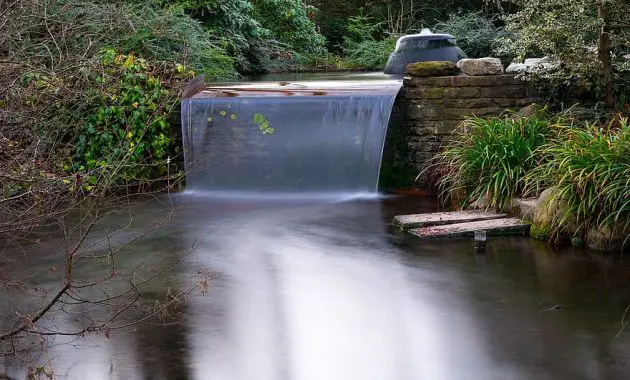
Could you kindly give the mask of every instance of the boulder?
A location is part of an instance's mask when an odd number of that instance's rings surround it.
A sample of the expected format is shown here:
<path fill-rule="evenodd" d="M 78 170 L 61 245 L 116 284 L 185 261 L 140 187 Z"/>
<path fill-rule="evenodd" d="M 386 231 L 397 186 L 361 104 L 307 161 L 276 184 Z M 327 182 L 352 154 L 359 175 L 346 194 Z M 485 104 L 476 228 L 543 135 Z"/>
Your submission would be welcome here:
<path fill-rule="evenodd" d="M 513 63 L 509 65 L 505 71 L 509 74 L 518 74 L 529 73 L 538 69 L 542 68 L 546 68 L 550 66 L 549 57 L 544 57 L 542 58 L 531 58 L 527 59 L 522 63 Z"/>
<path fill-rule="evenodd" d="M 457 67 L 464 73 L 470 76 L 478 76 L 501 75 L 504 73 L 504 69 L 500 59 L 496 58 L 486 57 L 487 58 L 473 59 L 462 59 L 457 63 Z"/>
<path fill-rule="evenodd" d="M 535 211 L 538 206 L 540 202 L 539 199 L 533 198 L 529 199 L 521 198 L 516 198 L 513 202 L 513 208 L 515 212 L 521 219 L 529 221 L 533 221 Z"/>
<path fill-rule="evenodd" d="M 545 241 L 551 237 L 553 220 L 556 214 L 558 205 L 552 198 L 555 188 L 552 187 L 543 191 L 538 198 L 533 213 L 532 226 L 530 230 L 530 236 L 535 239 Z"/>
<path fill-rule="evenodd" d="M 542 110 L 541 106 L 535 103 L 533 103 L 520 109 L 517 113 L 517 115 L 525 118 L 529 118 L 535 116 Z"/>
<path fill-rule="evenodd" d="M 452 62 L 448 61 L 427 61 L 423 62 L 418 62 L 407 65 L 405 72 L 406 75 L 414 77 L 425 77 L 448 76 L 454 75 L 458 74 L 459 70 L 456 65 Z"/>
<path fill-rule="evenodd" d="M 588 248 L 595 250 L 608 251 L 622 251 L 628 248 L 628 243 L 626 240 L 630 233 L 626 228 L 625 230 L 620 226 L 614 226 L 617 227 L 612 229 L 609 227 L 595 227 L 590 229 L 587 233 L 586 239 Z"/>

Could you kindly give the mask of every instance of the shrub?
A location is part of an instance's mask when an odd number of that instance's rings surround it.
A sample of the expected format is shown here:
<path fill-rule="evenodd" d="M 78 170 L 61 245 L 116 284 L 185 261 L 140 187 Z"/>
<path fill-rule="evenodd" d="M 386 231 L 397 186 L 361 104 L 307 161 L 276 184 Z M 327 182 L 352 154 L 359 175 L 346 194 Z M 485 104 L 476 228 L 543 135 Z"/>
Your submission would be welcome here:
<path fill-rule="evenodd" d="M 262 27 L 260 23 L 254 18 L 254 8 L 251 0 L 157 0 L 158 4 L 170 11 L 183 11 L 187 15 L 200 22 L 209 33 L 212 40 L 220 39 L 222 44 L 230 56 L 234 58 L 236 69 L 241 73 L 258 71 L 260 62 L 265 56 L 265 48 L 271 35 L 270 31 Z"/>
<path fill-rule="evenodd" d="M 456 39 L 459 47 L 471 58 L 479 58 L 491 56 L 495 53 L 498 38 L 506 35 L 503 29 L 496 26 L 494 20 L 479 12 L 472 12 L 470 13 L 452 14 L 448 20 L 439 23 L 434 26 L 434 31 L 452 34 Z"/>
<path fill-rule="evenodd" d="M 561 127 L 558 136 L 550 140 L 539 148 L 537 154 L 543 158 L 542 164 L 530 172 L 524 179 L 527 192 L 534 194 L 547 187 L 552 188 L 548 203 L 553 205 L 549 219 L 551 237 L 557 240 L 564 235 L 571 237 L 584 238 L 590 230 L 607 231 L 610 238 L 624 237 L 630 229 L 630 125 L 626 119 L 621 119 L 618 126 L 602 128 L 596 125 L 580 128 L 569 126 Z"/>
<path fill-rule="evenodd" d="M 630 3 L 626 0 L 576 0 L 572 1 L 560 0 L 516 0 L 510 2 L 517 6 L 516 11 L 504 17 L 506 28 L 511 34 L 506 38 L 501 38 L 499 42 L 501 50 L 522 60 L 533 55 L 549 57 L 549 64 L 541 69 L 524 76 L 527 80 L 532 80 L 557 96 L 567 97 L 572 94 L 565 92 L 567 88 L 577 91 L 585 90 L 594 95 L 612 108 L 620 95 L 614 88 L 619 78 L 618 72 L 625 70 L 623 56 L 627 50 L 630 34 L 624 24 L 630 14 Z"/>
<path fill-rule="evenodd" d="M 352 67 L 358 68 L 375 69 L 384 69 L 390 54 L 395 50 L 396 40 L 395 36 L 390 36 L 383 39 L 376 39 L 384 34 L 383 28 L 385 23 L 381 22 L 374 23 L 370 17 L 361 15 L 349 17 L 347 31 L 348 35 L 344 37 L 343 48 L 347 64 Z"/>
<path fill-rule="evenodd" d="M 460 202 L 460 206 L 466 207 L 476 202 L 486 204 L 488 208 L 503 209 L 510 204 L 512 198 L 522 193 L 522 179 L 526 173 L 536 166 L 539 158 L 534 152 L 545 142 L 551 132 L 549 120 L 541 115 L 528 118 L 511 115 L 489 119 L 472 118 L 463 122 L 452 140 L 425 171 L 440 171 L 442 175 L 438 182 L 442 201 L 452 200 Z M 461 193 L 462 200 L 457 199 Z"/>
<path fill-rule="evenodd" d="M 300 53 L 317 54 L 324 54 L 326 41 L 324 37 L 317 32 L 315 24 L 310 19 L 316 11 L 315 7 L 305 5 L 301 0 L 259 0 L 254 3 L 254 7 L 256 20 L 260 22 L 263 27 L 269 29 L 275 38 L 281 42 L 288 45 L 294 50 Z"/>
<path fill-rule="evenodd" d="M 346 44 L 345 49 L 346 58 L 350 66 L 359 68 L 372 69 L 383 69 L 385 66 L 391 53 L 395 50 L 396 43 L 396 39 L 392 37 L 380 41 L 372 40 L 368 40 L 357 43 L 350 43 Z"/>
<path fill-rule="evenodd" d="M 126 54 L 132 53 L 150 60 L 176 62 L 189 66 L 212 79 L 227 79 L 236 77 L 234 61 L 220 45 L 220 39 L 204 28 L 196 21 L 178 9 L 164 10 L 145 4 L 113 4 L 82 0 L 70 0 L 63 2 L 44 0 L 38 0 L 33 2 L 20 13 L 14 10 L 16 17 L 9 20 L 4 29 L 9 36 L 7 46 L 11 46 L 10 58 L 53 67 L 63 64 L 60 59 L 87 60 L 106 47 L 114 47 Z M 38 14 L 45 15 L 46 23 L 32 21 L 38 19 Z M 59 51 L 62 43 L 64 51 Z"/>
<path fill-rule="evenodd" d="M 203 74 L 210 80 L 219 80 L 232 79 L 237 76 L 234 59 L 228 55 L 227 51 L 223 48 L 221 38 L 211 32 L 203 28 L 199 22 L 193 19 L 180 10 L 165 11 L 146 5 L 139 7 L 125 5 L 121 11 L 121 18 L 126 21 L 120 25 L 133 25 L 133 31 L 120 30 L 115 37 L 105 41 L 107 46 L 117 46 L 125 53 L 131 53 L 151 60 L 171 62 L 177 62 L 193 69 L 198 73 Z"/>
<path fill-rule="evenodd" d="M 118 54 L 114 49 L 105 49 L 86 73 L 86 114 L 78 133 L 72 157 L 64 169 L 72 173 L 87 173 L 84 189 L 91 191 L 98 181 L 98 176 L 107 171 L 113 184 L 160 178 L 166 174 L 168 156 L 176 153 L 171 144 L 173 140 L 169 135 L 169 113 L 178 101 L 178 94 L 163 83 L 192 76 L 183 66 L 155 65 L 135 56 Z"/>

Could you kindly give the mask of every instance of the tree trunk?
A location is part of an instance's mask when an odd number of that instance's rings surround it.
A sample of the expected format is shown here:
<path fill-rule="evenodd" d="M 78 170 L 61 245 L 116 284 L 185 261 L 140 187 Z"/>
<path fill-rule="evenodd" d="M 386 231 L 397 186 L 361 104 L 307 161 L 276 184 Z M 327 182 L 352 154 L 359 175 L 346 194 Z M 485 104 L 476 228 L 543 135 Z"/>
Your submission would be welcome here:
<path fill-rule="evenodd" d="M 598 6 L 598 16 L 603 24 L 599 34 L 598 43 L 598 58 L 602 65 L 602 78 L 604 82 L 604 99 L 605 103 L 609 108 L 613 108 L 615 105 L 615 100 L 613 88 L 613 72 L 611 54 L 610 22 L 610 17 L 609 10 L 603 6 Z"/>

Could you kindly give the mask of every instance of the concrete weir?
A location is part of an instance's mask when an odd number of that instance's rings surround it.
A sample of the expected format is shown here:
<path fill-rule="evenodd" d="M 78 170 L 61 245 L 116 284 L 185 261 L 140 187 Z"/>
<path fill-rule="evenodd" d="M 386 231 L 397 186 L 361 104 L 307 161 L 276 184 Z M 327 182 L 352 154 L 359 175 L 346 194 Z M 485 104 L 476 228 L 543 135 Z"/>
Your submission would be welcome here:
<path fill-rule="evenodd" d="M 393 221 L 394 225 L 398 226 L 409 233 L 417 237 L 425 239 L 437 239 L 467 237 L 473 237 L 477 231 L 484 231 L 489 236 L 520 235 L 528 235 L 530 227 L 530 225 L 516 218 L 511 218 L 506 214 L 501 214 L 492 212 L 472 211 L 459 211 L 453 212 L 408 215 L 396 216 Z"/>

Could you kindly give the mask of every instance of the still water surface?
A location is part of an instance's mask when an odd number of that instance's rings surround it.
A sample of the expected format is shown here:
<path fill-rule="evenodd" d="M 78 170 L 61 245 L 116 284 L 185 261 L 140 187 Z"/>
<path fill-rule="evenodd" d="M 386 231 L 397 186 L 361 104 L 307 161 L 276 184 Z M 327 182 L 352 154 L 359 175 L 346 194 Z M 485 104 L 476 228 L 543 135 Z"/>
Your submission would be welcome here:
<path fill-rule="evenodd" d="M 213 272 L 206 294 L 195 292 L 163 324 L 151 322 L 113 331 L 109 338 L 102 334 L 79 338 L 51 338 L 39 361 L 51 361 L 57 378 L 78 380 L 127 379 L 260 380 L 571 379 L 630 379 L 630 329 L 619 334 L 623 312 L 630 303 L 630 268 L 620 257 L 591 254 L 577 250 L 552 251 L 525 238 L 497 238 L 489 242 L 486 254 L 475 254 L 471 241 L 425 242 L 403 235 L 390 226 L 391 217 L 399 213 L 436 211 L 438 206 L 433 198 L 388 198 L 345 201 L 214 200 L 182 195 L 175 197 L 175 213 L 171 222 L 126 250 L 118 265 L 129 266 L 148 257 L 157 265 L 175 256 L 183 259 L 145 294 L 147 304 L 153 302 L 151 294 L 164 295 L 195 283 L 200 272 Z M 20 275 L 39 273 L 38 286 L 57 288 L 59 276 L 47 274 L 56 260 L 40 251 L 21 256 L 5 254 L 16 269 L 20 260 L 27 260 L 29 269 Z M 134 211 L 134 226 L 152 224 L 169 212 L 168 202 L 153 202 Z M 87 307 L 81 316 L 59 312 L 47 323 L 73 332 L 91 317 Z M 24 369 L 18 358 L 7 357 L 0 366 L 11 378 L 24 379 Z M 21 301 L 2 294 L 4 309 Z M 126 223 L 123 215 L 110 221 L 111 225 Z"/>

